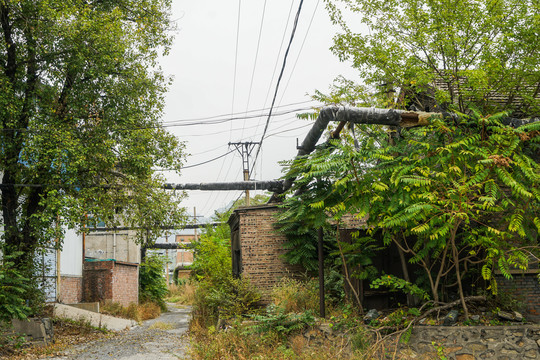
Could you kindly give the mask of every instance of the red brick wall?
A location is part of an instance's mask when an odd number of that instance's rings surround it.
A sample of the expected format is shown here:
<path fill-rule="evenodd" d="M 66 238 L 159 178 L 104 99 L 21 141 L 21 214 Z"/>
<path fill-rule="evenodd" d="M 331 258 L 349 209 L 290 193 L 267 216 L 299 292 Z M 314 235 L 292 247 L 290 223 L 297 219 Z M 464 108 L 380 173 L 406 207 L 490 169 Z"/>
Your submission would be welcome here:
<path fill-rule="evenodd" d="M 112 261 L 85 261 L 83 273 L 83 297 L 85 302 L 106 301 L 118 302 L 125 306 L 131 303 L 138 303 L 138 266 L 135 264 Z"/>
<path fill-rule="evenodd" d="M 61 279 L 59 299 L 60 302 L 67 304 L 79 303 L 82 302 L 83 296 L 82 281 L 82 277 L 68 276 L 62 276 Z"/>
<path fill-rule="evenodd" d="M 129 305 L 131 303 L 138 303 L 138 265 L 116 262 L 112 280 L 113 282 L 113 302 L 118 302 L 125 306 Z"/>
<path fill-rule="evenodd" d="M 260 206 L 251 208 L 243 208 L 236 211 L 238 217 L 239 225 L 242 265 L 242 276 L 248 277 L 253 284 L 263 292 L 263 300 L 269 300 L 269 292 L 278 282 L 280 278 L 298 275 L 303 269 L 299 266 L 294 266 L 285 262 L 281 257 L 286 251 L 283 247 L 286 238 L 284 235 L 277 233 L 273 227 L 274 221 L 274 216 L 278 210 L 275 206 Z"/>
<path fill-rule="evenodd" d="M 533 272 L 532 273 L 522 274 L 513 274 L 513 278 L 509 280 L 501 276 L 497 276 L 498 289 L 499 293 L 505 293 L 513 296 L 523 307 L 522 311 L 526 319 L 531 321 L 540 322 L 540 285 L 537 277 L 537 273 Z"/>

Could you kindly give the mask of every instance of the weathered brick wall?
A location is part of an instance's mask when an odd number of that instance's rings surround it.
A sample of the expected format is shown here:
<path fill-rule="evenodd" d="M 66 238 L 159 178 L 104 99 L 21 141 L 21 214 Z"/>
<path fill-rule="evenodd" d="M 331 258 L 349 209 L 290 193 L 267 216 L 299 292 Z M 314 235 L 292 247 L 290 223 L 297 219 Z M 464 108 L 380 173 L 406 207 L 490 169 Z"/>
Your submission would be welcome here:
<path fill-rule="evenodd" d="M 112 299 L 113 294 L 112 291 L 112 274 L 114 265 L 114 261 L 92 261 L 94 262 L 85 261 L 83 269 L 83 298 L 85 302 L 95 302 L 104 301 L 108 299 Z"/>
<path fill-rule="evenodd" d="M 134 264 L 116 262 L 113 274 L 113 295 L 112 302 L 118 302 L 125 306 L 129 305 L 131 303 L 138 303 L 138 266 Z"/>
<path fill-rule="evenodd" d="M 82 277 L 78 276 L 62 276 L 61 279 L 60 292 L 59 297 L 59 301 L 66 304 L 80 303 L 83 299 Z"/>
<path fill-rule="evenodd" d="M 512 295 L 518 302 L 523 304 L 524 308 L 523 311 L 523 315 L 530 321 L 540 322 L 540 284 L 536 272 L 535 271 L 525 274 L 513 274 L 513 278 L 509 280 L 501 276 L 497 276 L 497 281 L 499 293 L 504 293 Z"/>
<path fill-rule="evenodd" d="M 138 302 L 138 267 L 136 264 L 110 261 L 85 261 L 83 273 L 83 298 L 85 302 L 107 301 L 118 302 L 125 306 Z"/>
<path fill-rule="evenodd" d="M 183 264 L 185 265 L 194 263 L 193 262 L 193 251 L 189 250 L 185 250 L 181 249 L 183 250 L 178 250 L 177 252 L 176 261 L 178 265 Z"/>
<path fill-rule="evenodd" d="M 275 206 L 258 206 L 251 208 L 242 208 L 236 212 L 238 213 L 242 264 L 242 276 L 249 278 L 252 283 L 264 293 L 263 300 L 269 300 L 269 291 L 281 278 L 298 275 L 303 269 L 299 266 L 294 266 L 286 263 L 281 257 L 286 251 L 283 246 L 287 238 L 284 235 L 277 233 L 273 227 L 275 221 L 274 216 L 278 210 Z"/>

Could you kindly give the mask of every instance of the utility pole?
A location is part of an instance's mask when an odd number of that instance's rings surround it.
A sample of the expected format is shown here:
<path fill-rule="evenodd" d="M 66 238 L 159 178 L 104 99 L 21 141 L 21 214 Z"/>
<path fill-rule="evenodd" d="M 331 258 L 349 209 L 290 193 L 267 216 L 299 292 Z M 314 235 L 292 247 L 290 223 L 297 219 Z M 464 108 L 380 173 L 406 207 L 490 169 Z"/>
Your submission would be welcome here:
<path fill-rule="evenodd" d="M 228 144 L 229 146 L 234 145 L 236 149 L 241 155 L 242 159 L 243 169 L 244 181 L 249 181 L 250 168 L 249 165 L 249 157 L 255 146 L 260 144 L 260 142 L 237 142 L 233 143 L 229 142 Z M 249 190 L 245 190 L 246 196 L 246 206 L 250 206 L 250 195 Z"/>
<path fill-rule="evenodd" d="M 198 237 L 197 228 L 195 228 L 194 231 L 194 235 L 195 243 L 198 239 Z M 197 222 L 196 207 L 194 207 L 194 221 Z"/>

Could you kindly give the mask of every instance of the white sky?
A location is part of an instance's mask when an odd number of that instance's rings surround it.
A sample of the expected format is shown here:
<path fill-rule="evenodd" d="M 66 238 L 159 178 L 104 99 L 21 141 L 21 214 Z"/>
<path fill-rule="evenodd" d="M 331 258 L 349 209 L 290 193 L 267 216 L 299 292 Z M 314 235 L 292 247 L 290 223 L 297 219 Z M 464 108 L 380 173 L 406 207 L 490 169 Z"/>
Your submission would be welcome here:
<path fill-rule="evenodd" d="M 234 74 L 239 1 L 175 0 L 173 4 L 173 19 L 177 20 L 178 30 L 169 56 L 160 61 L 165 73 L 174 77 L 174 82 L 167 95 L 164 122 L 167 127 L 174 121 L 237 113 L 242 117 L 247 110 L 269 108 L 300 0 L 282 0 L 267 0 L 256 64 L 254 68 L 265 0 L 241 0 L 236 78 Z M 276 101 L 276 107 L 309 101 L 315 89 L 326 92 L 335 77 L 341 74 L 355 80 L 355 74 L 348 64 L 341 63 L 329 50 L 332 38 L 338 29 L 330 23 L 323 1 L 311 0 L 304 2 Z M 212 159 L 230 151 L 229 142 L 260 141 L 266 120 L 265 116 L 258 118 L 230 121 L 221 124 L 168 127 L 170 131 L 186 144 L 188 166 Z M 281 168 L 277 161 L 292 159 L 296 154 L 296 137 L 301 143 L 312 123 L 295 119 L 295 113 L 282 116 L 272 116 L 267 135 L 278 133 L 265 139 L 251 179 L 272 180 L 281 177 Z M 181 175 L 166 173 L 168 182 L 185 183 L 242 181 L 242 162 L 239 152 L 234 152 L 216 161 L 183 170 Z M 215 210 L 223 207 L 240 196 L 240 191 L 214 192 L 190 191 L 184 203 L 191 213 L 196 206 L 198 215 L 211 216 Z M 316 104 L 311 102 L 274 109 L 274 113 L 308 107 Z M 284 37 L 289 11 L 291 13 Z"/>

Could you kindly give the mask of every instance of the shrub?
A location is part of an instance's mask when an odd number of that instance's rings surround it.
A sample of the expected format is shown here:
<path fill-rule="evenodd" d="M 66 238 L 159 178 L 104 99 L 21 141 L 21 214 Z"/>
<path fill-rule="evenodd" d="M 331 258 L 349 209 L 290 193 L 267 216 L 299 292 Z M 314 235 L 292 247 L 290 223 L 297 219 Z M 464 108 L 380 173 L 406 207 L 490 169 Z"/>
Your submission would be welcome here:
<path fill-rule="evenodd" d="M 194 244 L 194 262 L 192 266 L 192 280 L 196 281 L 196 288 L 193 300 L 193 317 L 199 324 L 204 326 L 215 325 L 219 318 L 229 318 L 244 314 L 252 309 L 260 299 L 260 294 L 251 284 L 248 279 L 234 279 L 232 275 L 232 269 L 230 251 L 230 240 L 213 236 L 201 236 L 200 240 Z"/>
<path fill-rule="evenodd" d="M 319 303 L 318 284 L 316 280 L 312 279 L 305 282 L 290 278 L 284 278 L 272 289 L 272 299 L 274 304 L 279 307 L 283 308 L 285 312 L 319 311 Z"/>
<path fill-rule="evenodd" d="M 258 323 L 252 327 L 256 332 L 275 332 L 281 337 L 285 337 L 293 333 L 299 332 L 305 328 L 314 324 L 316 322 L 312 311 L 307 311 L 300 313 L 287 313 L 284 308 L 278 307 L 274 305 L 269 305 L 266 310 L 266 314 L 262 315 L 255 315 L 251 317 Z"/>
<path fill-rule="evenodd" d="M 166 308 L 164 299 L 168 293 L 167 285 L 163 273 L 166 259 L 162 256 L 157 254 L 151 254 L 146 257 L 145 262 L 141 264 L 139 272 L 139 297 L 142 302 L 153 302 L 159 305 L 164 312 Z"/>
<path fill-rule="evenodd" d="M 254 308 L 261 298 L 260 292 L 253 287 L 248 279 L 233 279 L 231 275 L 220 287 L 215 287 L 211 281 L 201 281 L 198 285 L 194 298 L 194 318 L 197 317 L 204 323 L 208 325 L 216 323 L 219 318 L 229 318 L 242 315 L 247 313 Z"/>
<path fill-rule="evenodd" d="M 30 289 L 29 283 L 29 279 L 23 276 L 12 260 L 13 257 L 21 255 L 16 253 L 15 253 L 10 255 L 5 255 L 0 264 L 0 325 L 10 323 L 13 318 L 24 319 L 28 316 L 31 310 L 26 304 L 24 297 Z"/>

